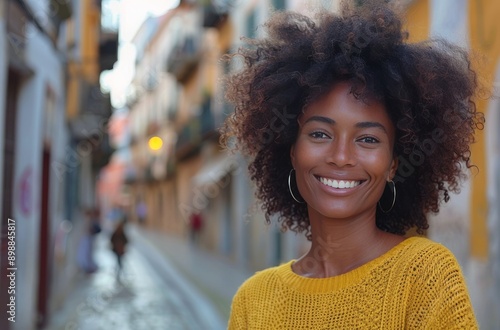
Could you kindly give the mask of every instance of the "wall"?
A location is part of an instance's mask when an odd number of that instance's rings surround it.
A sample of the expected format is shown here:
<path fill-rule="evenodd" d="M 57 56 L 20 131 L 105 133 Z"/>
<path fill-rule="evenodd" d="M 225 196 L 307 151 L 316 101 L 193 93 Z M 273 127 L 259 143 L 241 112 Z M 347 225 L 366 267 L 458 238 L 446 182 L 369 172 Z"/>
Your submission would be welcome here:
<path fill-rule="evenodd" d="M 473 285 L 473 293 L 472 297 L 482 329 L 497 329 L 500 324 L 500 316 L 497 311 L 500 310 L 500 264 L 499 219 L 496 207 L 500 202 L 500 190 L 497 171 L 500 166 L 498 147 L 498 110 L 498 100 L 494 98 L 487 98 L 482 94 L 477 103 L 478 109 L 484 112 L 486 117 L 486 129 L 477 135 L 477 140 L 472 149 L 472 161 L 479 167 L 479 171 L 472 179 L 472 194 L 470 204 L 471 230 L 470 234 L 471 250 L 471 260 L 468 268 L 469 276 Z M 470 43 L 475 55 L 475 66 L 479 69 L 480 81 L 487 89 L 491 89 L 500 82 L 500 75 L 498 71 L 500 55 L 500 24 L 498 24 L 498 14 L 500 10 L 500 2 L 493 0 L 480 0 L 476 1 L 468 0 L 468 24 L 470 36 Z"/>
<path fill-rule="evenodd" d="M 56 170 L 55 164 L 63 164 L 66 162 L 65 158 L 69 156 L 69 131 L 67 130 L 65 116 L 65 97 L 63 81 L 61 76 L 61 86 L 60 93 L 57 98 L 55 113 L 53 117 L 53 131 L 51 147 L 51 167 L 50 171 L 51 181 L 50 185 L 51 191 L 50 209 L 52 216 L 51 238 L 62 234 L 61 230 L 71 236 L 84 231 L 78 227 L 78 231 L 73 227 L 63 227 L 63 221 L 67 220 L 72 221 L 73 225 L 79 225 L 77 219 L 66 219 L 65 212 L 66 206 L 65 204 L 66 200 L 65 195 L 66 177 L 65 172 L 62 173 Z M 68 290 L 71 286 L 78 270 L 75 263 L 70 261 L 77 258 L 69 255 L 77 250 L 74 244 L 78 243 L 78 238 L 72 238 L 68 238 L 67 245 L 61 245 L 63 242 L 56 239 L 49 241 L 54 242 L 54 248 L 61 248 L 58 255 L 54 257 L 53 273 L 51 274 L 50 297 L 50 302 L 49 309 L 53 310 L 62 304 Z M 77 167 L 67 167 L 65 171 L 77 171 Z"/>
<path fill-rule="evenodd" d="M 470 171 L 470 178 L 464 183 L 460 194 L 451 196 L 450 202 L 443 206 L 439 214 L 430 218 L 429 237 L 444 244 L 454 252 L 464 271 L 477 317 L 482 329 L 495 329 L 500 323 L 500 316 L 495 311 L 500 310 L 500 245 L 499 234 L 500 223 L 499 216 L 500 188 L 498 172 L 500 166 L 499 137 L 497 130 L 500 123 L 499 117 L 500 105 L 497 99 L 492 97 L 487 92 L 481 94 L 476 100 L 477 109 L 486 115 L 486 129 L 476 133 L 476 142 L 471 146 L 472 162 L 479 170 L 474 169 Z M 500 82 L 500 72 L 498 68 L 500 55 L 500 27 L 498 20 L 500 5 L 499 1 L 487 0 L 472 1 L 468 0 L 422 0 L 413 2 L 408 15 L 408 23 L 411 41 L 417 41 L 431 37 L 443 37 L 470 49 L 473 67 L 478 71 L 478 80 L 484 90 L 492 90 Z M 448 15 L 451 10 L 454 14 Z"/>
<path fill-rule="evenodd" d="M 178 222 L 187 223 L 189 213 L 185 211 L 190 209 L 190 207 L 197 202 L 198 195 L 196 190 L 191 186 L 191 180 L 196 174 L 202 165 L 202 159 L 200 156 L 196 156 L 181 162 L 177 166 L 176 179 L 176 194 L 178 197 L 178 201 L 177 216 L 175 217 Z M 187 232 L 187 225 L 183 230 Z"/>
<path fill-rule="evenodd" d="M 479 261 L 478 283 L 483 289 L 479 290 L 478 294 L 472 297 L 478 301 L 476 304 L 485 303 L 482 313 L 487 313 L 492 316 L 491 325 L 495 324 L 500 326 L 500 315 L 494 311 L 500 310 L 500 133 L 498 129 L 500 126 L 500 99 L 496 98 L 491 100 L 488 106 L 488 110 L 486 120 L 488 124 L 486 127 L 486 151 L 487 157 L 488 179 L 487 195 L 489 208 L 488 219 L 489 259 L 489 263 L 484 266 L 484 262 Z M 500 65 L 499 63 L 496 70 L 495 81 L 496 87 L 500 82 Z"/>
<path fill-rule="evenodd" d="M 450 202 L 443 206 L 438 216 L 431 217 L 431 226 L 429 233 L 431 238 L 444 244 L 451 249 L 462 266 L 466 267 L 470 253 L 469 239 L 470 225 L 470 217 L 469 219 L 470 208 L 469 201 L 471 197 L 470 191 L 471 187 L 470 180 L 463 183 L 460 194 L 451 196 Z M 469 39 L 467 27 L 463 22 L 467 22 L 467 13 L 468 11 L 467 0 L 448 0 L 442 1 L 430 0 L 430 37 L 437 38 L 443 38 L 463 47 L 468 47 Z M 449 7 L 454 7 L 454 15 L 449 15 Z"/>
<path fill-rule="evenodd" d="M 16 300 L 25 303 L 17 305 L 17 315 L 21 315 L 14 326 L 18 329 L 31 329 L 36 322 L 37 308 L 39 254 L 40 216 L 39 211 L 41 206 L 42 158 L 47 89 L 51 89 L 55 97 L 55 112 L 53 118 L 60 119 L 53 122 L 50 132 L 53 138 L 63 138 L 65 129 L 64 122 L 59 118 L 64 118 L 64 105 L 63 74 L 61 65 L 58 61 L 59 57 L 55 52 L 50 41 L 37 30 L 30 26 L 30 37 L 27 41 L 26 56 L 26 63 L 32 68 L 34 75 L 22 85 L 18 102 L 18 117 L 16 131 L 16 144 L 14 185 L 16 193 L 22 190 L 17 188 L 25 184 L 25 195 L 14 196 L 14 217 L 17 222 L 17 240 L 24 243 L 17 246 L 18 275 L 17 283 L 24 283 L 18 287 Z M 50 174 L 49 218 L 50 224 L 48 241 L 53 242 L 53 232 L 57 222 L 62 218 L 62 207 L 54 205 L 61 199 L 61 185 L 59 179 L 51 169 Z M 52 160 L 64 158 L 60 143 L 58 148 L 51 144 Z"/>

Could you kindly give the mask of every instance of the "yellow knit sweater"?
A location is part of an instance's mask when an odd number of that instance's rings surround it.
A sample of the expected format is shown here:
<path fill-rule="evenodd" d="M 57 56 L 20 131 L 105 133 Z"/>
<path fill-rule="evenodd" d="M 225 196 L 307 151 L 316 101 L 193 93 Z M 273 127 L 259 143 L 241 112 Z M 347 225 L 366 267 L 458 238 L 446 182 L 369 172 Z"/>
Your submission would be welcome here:
<path fill-rule="evenodd" d="M 328 278 L 308 278 L 297 275 L 292 270 L 291 266 L 294 261 L 256 273 L 240 287 L 233 300 L 228 329 L 409 329 L 474 329 L 478 328 L 461 270 L 455 258 L 449 250 L 443 246 L 421 237 L 413 237 L 405 240 L 383 255 L 345 274 Z"/>

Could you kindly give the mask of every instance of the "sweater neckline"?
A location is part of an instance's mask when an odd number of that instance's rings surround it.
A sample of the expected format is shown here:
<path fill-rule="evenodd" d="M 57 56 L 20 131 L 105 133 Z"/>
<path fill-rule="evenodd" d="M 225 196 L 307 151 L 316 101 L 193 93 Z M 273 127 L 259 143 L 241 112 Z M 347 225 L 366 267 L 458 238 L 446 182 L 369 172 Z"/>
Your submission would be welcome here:
<path fill-rule="evenodd" d="M 297 291 L 308 293 L 329 293 L 340 290 L 358 283 L 371 271 L 389 259 L 400 253 L 401 250 L 419 240 L 424 239 L 420 237 L 409 237 L 395 246 L 385 253 L 378 257 L 346 273 L 340 275 L 324 278 L 311 278 L 296 274 L 292 269 L 292 266 L 296 260 L 294 259 L 284 264 L 277 268 L 277 275 L 281 278 L 285 285 Z"/>

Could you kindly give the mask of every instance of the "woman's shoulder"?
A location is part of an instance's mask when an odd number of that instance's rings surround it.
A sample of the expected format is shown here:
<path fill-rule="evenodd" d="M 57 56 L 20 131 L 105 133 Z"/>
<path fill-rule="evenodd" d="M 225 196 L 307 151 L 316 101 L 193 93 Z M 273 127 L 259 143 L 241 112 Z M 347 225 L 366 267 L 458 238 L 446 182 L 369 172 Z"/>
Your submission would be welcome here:
<path fill-rule="evenodd" d="M 406 246 L 406 253 L 411 254 L 419 256 L 420 255 L 428 257 L 433 257 L 442 256 L 446 255 L 453 256 L 452 252 L 444 245 L 438 242 L 432 240 L 428 238 L 419 236 L 415 236 L 407 239 L 403 242 Z"/>
<path fill-rule="evenodd" d="M 400 259 L 405 263 L 411 266 L 412 271 L 419 273 L 428 271 L 435 272 L 453 272 L 460 269 L 459 263 L 453 253 L 444 245 L 424 237 L 412 237 L 405 240 L 406 248 Z"/>

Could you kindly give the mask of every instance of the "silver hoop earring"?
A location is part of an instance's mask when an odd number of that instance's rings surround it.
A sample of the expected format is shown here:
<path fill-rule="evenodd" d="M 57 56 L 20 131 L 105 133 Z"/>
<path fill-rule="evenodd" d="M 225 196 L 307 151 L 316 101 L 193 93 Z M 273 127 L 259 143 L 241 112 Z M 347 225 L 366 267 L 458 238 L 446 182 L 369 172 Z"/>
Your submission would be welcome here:
<path fill-rule="evenodd" d="M 389 180 L 388 183 L 392 183 L 393 197 L 392 203 L 390 208 L 387 210 L 385 210 L 383 209 L 381 204 L 379 200 L 378 204 L 380 208 L 383 213 L 389 213 L 393 208 L 395 204 L 396 196 L 396 190 L 395 183 L 391 180 Z"/>
<path fill-rule="evenodd" d="M 291 186 L 291 175 L 294 170 L 293 168 L 292 168 L 289 174 L 288 179 L 288 185 L 289 191 L 292 197 L 296 202 L 301 204 L 305 202 L 303 201 L 301 201 L 296 198 L 293 193 Z"/>

